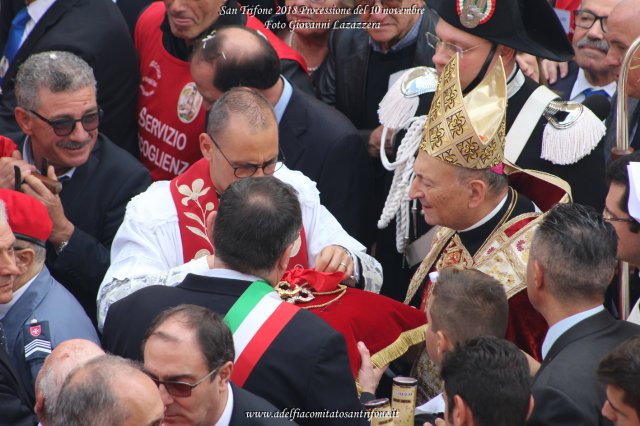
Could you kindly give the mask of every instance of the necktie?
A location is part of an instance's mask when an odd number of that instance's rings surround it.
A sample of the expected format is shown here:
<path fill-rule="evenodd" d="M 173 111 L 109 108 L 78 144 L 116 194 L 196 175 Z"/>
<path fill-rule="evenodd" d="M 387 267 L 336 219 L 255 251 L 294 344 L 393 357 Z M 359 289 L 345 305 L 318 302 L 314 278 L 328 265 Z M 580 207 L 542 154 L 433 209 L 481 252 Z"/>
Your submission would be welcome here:
<path fill-rule="evenodd" d="M 596 90 L 590 88 L 586 88 L 583 92 L 585 99 L 588 98 L 593 95 L 602 95 L 607 97 L 607 99 L 611 99 L 608 93 L 604 90 L 600 89 Z"/>
<path fill-rule="evenodd" d="M 19 49 L 21 40 L 25 30 L 26 25 L 30 18 L 26 7 L 18 12 L 12 21 L 12 23 L 0 66 L 0 76 L 2 79 Z"/>

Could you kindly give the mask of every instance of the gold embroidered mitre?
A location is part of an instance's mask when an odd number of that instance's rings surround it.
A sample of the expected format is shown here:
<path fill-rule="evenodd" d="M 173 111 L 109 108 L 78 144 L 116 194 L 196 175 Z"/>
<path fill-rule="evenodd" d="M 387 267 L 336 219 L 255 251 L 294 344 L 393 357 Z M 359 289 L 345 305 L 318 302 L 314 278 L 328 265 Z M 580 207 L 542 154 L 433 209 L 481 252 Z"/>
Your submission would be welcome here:
<path fill-rule="evenodd" d="M 472 169 L 487 169 L 499 164 L 503 161 L 505 142 L 506 94 L 506 80 L 501 57 L 496 61 L 479 84 L 463 98 L 459 77 L 459 58 L 457 53 L 451 59 L 439 77 L 438 84 L 423 131 L 420 148 L 429 155 L 450 164 Z"/>

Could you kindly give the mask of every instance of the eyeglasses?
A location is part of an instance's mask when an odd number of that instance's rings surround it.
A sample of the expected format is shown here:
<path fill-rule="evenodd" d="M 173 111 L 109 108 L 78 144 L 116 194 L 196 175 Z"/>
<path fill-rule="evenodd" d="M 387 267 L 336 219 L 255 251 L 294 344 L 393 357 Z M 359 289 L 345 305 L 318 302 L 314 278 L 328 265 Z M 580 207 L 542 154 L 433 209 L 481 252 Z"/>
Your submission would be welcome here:
<path fill-rule="evenodd" d="M 252 164 L 245 164 L 238 166 L 236 166 L 228 159 L 215 140 L 211 138 L 213 143 L 232 169 L 233 169 L 235 177 L 242 179 L 250 177 L 254 175 L 258 169 L 261 169 L 265 175 L 272 175 L 273 173 L 281 168 L 285 160 L 282 154 L 282 162 L 278 162 L 277 157 L 260 165 Z"/>
<path fill-rule="evenodd" d="M 53 128 L 54 133 L 58 136 L 67 136 L 73 132 L 77 122 L 80 122 L 85 131 L 89 132 L 97 129 L 103 114 L 103 112 L 100 108 L 98 111 L 87 114 L 78 119 L 68 118 L 62 118 L 54 120 L 49 120 L 33 110 L 28 110 L 38 118 L 46 123 Z"/>
<path fill-rule="evenodd" d="M 190 397 L 193 389 L 198 386 L 202 383 L 208 378 L 215 374 L 220 367 L 218 367 L 211 371 L 205 376 L 198 380 L 193 384 L 180 381 L 176 381 L 170 380 L 165 381 L 161 380 L 147 371 L 144 371 L 158 387 L 162 384 L 165 388 L 167 392 L 171 395 L 175 397 Z"/>
<path fill-rule="evenodd" d="M 481 44 L 465 49 L 452 43 L 445 42 L 433 33 L 427 32 L 426 34 L 426 38 L 428 45 L 437 51 L 440 48 L 444 49 L 444 51 L 447 55 L 452 56 L 458 53 L 461 60 L 464 54 L 482 45 Z"/>
<path fill-rule="evenodd" d="M 605 221 L 614 222 L 619 222 L 636 223 L 635 219 L 631 218 L 622 218 L 614 216 L 605 206 L 602 216 Z"/>
<path fill-rule="evenodd" d="M 383 8 L 387 8 L 391 9 L 400 7 L 402 3 L 402 0 L 356 0 L 356 5 L 362 7 L 369 6 L 367 7 L 371 8 L 379 1 Z M 315 3 L 319 3 L 317 0 Z M 367 12 L 371 12 L 369 9 Z M 324 1 L 321 2 L 324 3 Z"/>
<path fill-rule="evenodd" d="M 574 20 L 577 27 L 585 29 L 589 29 L 593 26 L 595 22 L 599 20 L 600 22 L 603 33 L 606 33 L 606 29 L 607 21 L 608 16 L 599 16 L 590 11 L 586 10 L 574 10 Z"/>

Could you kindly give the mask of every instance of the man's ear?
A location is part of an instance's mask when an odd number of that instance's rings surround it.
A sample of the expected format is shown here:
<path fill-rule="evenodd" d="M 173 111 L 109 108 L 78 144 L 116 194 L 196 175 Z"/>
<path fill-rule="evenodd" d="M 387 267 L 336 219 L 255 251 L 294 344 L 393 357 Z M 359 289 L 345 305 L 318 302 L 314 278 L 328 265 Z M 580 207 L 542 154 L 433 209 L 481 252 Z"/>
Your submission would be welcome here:
<path fill-rule="evenodd" d="M 213 151 L 215 147 L 214 146 L 210 136 L 206 133 L 201 133 L 199 136 L 199 141 L 201 152 L 204 158 L 211 162 L 213 155 Z"/>
<path fill-rule="evenodd" d="M 283 271 L 287 269 L 291 256 L 291 254 L 295 244 L 295 241 L 290 244 L 287 247 L 283 253 L 278 260 L 278 267 L 280 267 Z"/>
<path fill-rule="evenodd" d="M 444 353 L 452 351 L 454 348 L 452 342 L 447 335 L 443 330 L 436 331 L 437 341 L 437 350 L 440 360 L 444 355 Z"/>
<path fill-rule="evenodd" d="M 534 286 L 536 290 L 540 290 L 546 286 L 545 284 L 544 269 L 543 265 L 537 259 L 533 259 Z"/>
<path fill-rule="evenodd" d="M 535 405 L 535 401 L 532 395 L 530 395 L 529 402 L 529 406 L 527 415 L 526 419 L 528 420 L 531 416 L 533 412 Z"/>
<path fill-rule="evenodd" d="M 217 216 L 217 210 L 214 210 L 209 213 L 206 218 L 206 227 L 207 235 L 209 238 L 212 243 L 213 241 L 213 233 L 215 226 L 215 220 Z"/>
<path fill-rule="evenodd" d="M 31 136 L 33 133 L 33 122 L 34 118 L 30 112 L 23 108 L 18 106 L 14 110 L 14 114 L 16 121 L 25 135 Z"/>
<path fill-rule="evenodd" d="M 29 248 L 25 248 L 24 250 L 19 250 L 15 252 L 16 266 L 20 269 L 20 273 L 23 274 L 32 264 L 35 258 L 35 253 L 33 249 Z"/>
<path fill-rule="evenodd" d="M 451 415 L 450 421 L 452 425 L 456 426 L 473 425 L 473 414 L 470 409 L 467 403 L 458 395 L 454 395 L 453 399 L 454 405 L 453 409 L 449 411 Z"/>
<path fill-rule="evenodd" d="M 510 61 L 514 60 L 516 56 L 516 50 L 510 47 L 503 45 L 498 45 L 497 49 L 496 50 L 496 54 L 501 57 L 502 57 L 503 63 L 506 64 Z"/>
<path fill-rule="evenodd" d="M 226 389 L 227 384 L 230 380 L 234 367 L 233 362 L 228 361 L 220 367 L 217 374 L 220 378 L 220 390 Z"/>
<path fill-rule="evenodd" d="M 486 197 L 487 191 L 488 190 L 487 183 L 480 179 L 471 179 L 467 184 L 469 196 L 468 206 L 470 209 L 474 209 L 483 203 Z"/>
<path fill-rule="evenodd" d="M 40 421 L 46 420 L 45 417 L 45 405 L 44 396 L 43 394 L 40 390 L 36 395 L 36 399 L 35 403 L 34 410 L 37 416 Z"/>

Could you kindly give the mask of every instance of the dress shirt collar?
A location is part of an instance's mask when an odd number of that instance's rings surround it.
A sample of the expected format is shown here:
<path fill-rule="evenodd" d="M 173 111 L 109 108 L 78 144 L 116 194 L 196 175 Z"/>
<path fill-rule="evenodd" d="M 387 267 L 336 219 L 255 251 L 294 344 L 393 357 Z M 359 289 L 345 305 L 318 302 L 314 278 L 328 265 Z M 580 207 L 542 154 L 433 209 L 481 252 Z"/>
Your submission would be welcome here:
<path fill-rule="evenodd" d="M 222 278 L 252 282 L 259 280 L 265 280 L 259 277 L 247 274 L 242 273 L 237 271 L 225 268 L 213 268 L 203 272 L 205 273 L 201 274 L 208 277 Z"/>
<path fill-rule="evenodd" d="M 494 217 L 503 207 L 507 200 L 509 195 L 509 191 L 508 190 L 504 197 L 498 205 L 488 214 L 478 222 L 468 228 L 464 229 L 458 232 L 466 232 L 478 228 L 486 223 Z"/>
<path fill-rule="evenodd" d="M 227 381 L 227 391 L 228 391 L 226 404 L 223 412 L 221 416 L 215 424 L 215 426 L 227 426 L 230 424 L 233 408 L 234 401 L 232 388 Z"/>
<path fill-rule="evenodd" d="M 22 153 L 22 157 L 25 162 L 29 164 L 35 165 L 35 161 L 33 157 L 31 141 L 30 137 L 27 136 L 24 143 Z M 57 176 L 59 181 L 62 181 L 71 179 L 77 167 L 72 167 L 65 173 L 59 176 Z"/>
<path fill-rule="evenodd" d="M 524 84 L 526 80 L 524 75 L 518 66 L 514 66 L 514 67 L 507 79 L 507 98 L 510 98 L 517 93 Z"/>
<path fill-rule="evenodd" d="M 416 22 L 406 35 L 401 39 L 386 52 L 387 53 L 395 52 L 416 42 L 418 39 L 421 24 L 425 16 L 421 14 Z M 369 38 L 369 44 L 375 52 L 383 52 L 383 51 L 379 43 L 375 42 L 370 36 Z"/>
<path fill-rule="evenodd" d="M 545 337 L 541 350 L 542 359 L 544 360 L 554 343 L 568 330 L 580 322 L 590 317 L 595 315 L 604 310 L 604 307 L 601 305 L 594 308 L 575 314 L 560 321 L 550 327 Z"/>
<path fill-rule="evenodd" d="M 54 4 L 56 0 L 35 0 L 27 6 L 27 12 L 30 16 L 30 20 L 26 23 L 24 32 L 21 39 L 21 45 L 23 44 L 29 35 L 40 20 L 50 7 Z"/>
<path fill-rule="evenodd" d="M 586 89 L 600 90 L 604 90 L 611 98 L 616 90 L 616 81 L 612 81 L 612 82 L 604 86 L 594 86 L 590 84 L 587 80 L 583 69 L 579 68 L 576 80 L 573 86 L 570 97 L 571 101 L 581 102 L 585 100 L 585 97 L 583 93 Z"/>
<path fill-rule="evenodd" d="M 9 303 L 5 304 L 0 304 L 0 319 L 3 319 L 7 315 L 10 310 L 17 302 L 20 298 L 27 290 L 37 277 L 39 273 L 26 283 L 19 289 L 13 293 L 13 298 Z"/>
<path fill-rule="evenodd" d="M 287 80 L 287 79 L 282 76 L 280 77 L 283 82 L 283 89 L 280 97 L 278 101 L 273 108 L 278 124 L 279 124 L 281 120 L 292 95 L 292 88 L 291 84 Z"/>

